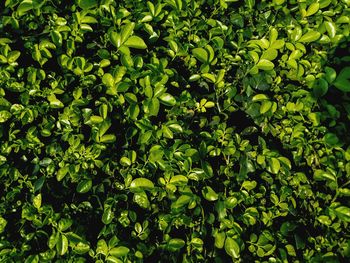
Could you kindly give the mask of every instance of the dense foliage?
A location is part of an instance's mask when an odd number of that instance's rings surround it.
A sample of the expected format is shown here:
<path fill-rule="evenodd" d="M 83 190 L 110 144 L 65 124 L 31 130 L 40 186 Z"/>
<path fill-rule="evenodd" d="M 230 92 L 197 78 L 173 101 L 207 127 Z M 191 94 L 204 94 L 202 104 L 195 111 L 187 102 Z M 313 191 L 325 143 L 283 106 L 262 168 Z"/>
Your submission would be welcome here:
<path fill-rule="evenodd" d="M 161 0 L 155 1 L 133 0 L 116 1 L 110 0 L 3 0 L 0 7 L 0 262 L 9 262 L 268 262 L 350 262 L 350 99 L 347 95 L 350 90 L 350 71 L 349 62 L 350 0 L 273 0 L 269 1 L 205 0 Z"/>

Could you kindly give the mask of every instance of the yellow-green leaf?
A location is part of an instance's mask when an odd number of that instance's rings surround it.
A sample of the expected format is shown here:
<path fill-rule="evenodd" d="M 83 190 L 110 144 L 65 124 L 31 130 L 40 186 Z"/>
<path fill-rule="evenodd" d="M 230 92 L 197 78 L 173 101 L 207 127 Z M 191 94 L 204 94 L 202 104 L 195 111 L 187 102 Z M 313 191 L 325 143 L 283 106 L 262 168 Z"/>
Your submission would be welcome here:
<path fill-rule="evenodd" d="M 192 52 L 196 59 L 197 58 L 200 62 L 204 63 L 208 62 L 209 57 L 208 53 L 205 49 L 201 48 L 196 48 L 192 50 Z"/>
<path fill-rule="evenodd" d="M 67 252 L 68 248 L 68 241 L 67 237 L 63 234 L 60 234 L 58 240 L 56 247 L 59 255 L 63 255 Z"/>
<path fill-rule="evenodd" d="M 227 254 L 233 258 L 239 258 L 240 254 L 240 248 L 238 244 L 234 239 L 230 237 L 226 237 L 225 244 L 225 250 Z"/>
<path fill-rule="evenodd" d="M 257 65 L 258 69 L 265 70 L 272 70 L 274 68 L 274 64 L 270 61 L 265 59 L 261 59 L 258 63 Z"/>
<path fill-rule="evenodd" d="M 311 30 L 311 31 L 308 32 L 301 36 L 301 39 L 300 37 L 299 42 L 306 43 L 313 42 L 319 39 L 321 35 L 319 32 Z"/>
<path fill-rule="evenodd" d="M 147 46 L 142 38 L 139 37 L 134 35 L 134 36 L 129 37 L 124 44 L 125 46 L 137 49 L 146 49 L 147 47 Z"/>
<path fill-rule="evenodd" d="M 135 23 L 132 22 L 127 24 L 122 28 L 120 35 L 121 33 L 121 42 L 124 43 L 131 35 L 135 26 Z"/>
<path fill-rule="evenodd" d="M 153 182 L 146 178 L 137 178 L 133 180 L 130 185 L 130 191 L 135 192 L 146 190 L 151 190 L 155 187 L 154 186 Z"/>
<path fill-rule="evenodd" d="M 319 9 L 319 3 L 315 2 L 316 3 L 312 3 L 308 8 L 306 11 L 306 16 L 310 16 L 316 13 Z"/>

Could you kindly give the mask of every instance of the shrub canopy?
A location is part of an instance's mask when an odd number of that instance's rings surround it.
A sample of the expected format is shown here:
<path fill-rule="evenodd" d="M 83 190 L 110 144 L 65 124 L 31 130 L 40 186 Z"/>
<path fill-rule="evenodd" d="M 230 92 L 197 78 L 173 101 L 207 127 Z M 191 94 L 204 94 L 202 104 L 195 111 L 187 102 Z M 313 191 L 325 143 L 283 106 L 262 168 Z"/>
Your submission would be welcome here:
<path fill-rule="evenodd" d="M 350 0 L 274 0 L 270 1 L 206 0 L 119 0 L 7 0 L 0 3 L 0 216 L 0 262 L 113 262 L 345 262 L 350 260 L 350 139 L 349 135 L 350 97 L 349 37 L 350 23 Z"/>

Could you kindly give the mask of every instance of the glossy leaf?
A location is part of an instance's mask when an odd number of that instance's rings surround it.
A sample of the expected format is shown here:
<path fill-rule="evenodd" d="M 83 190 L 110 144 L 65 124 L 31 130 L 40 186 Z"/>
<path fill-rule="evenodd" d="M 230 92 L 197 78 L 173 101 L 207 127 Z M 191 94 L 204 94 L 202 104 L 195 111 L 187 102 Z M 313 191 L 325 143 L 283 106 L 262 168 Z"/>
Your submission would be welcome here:
<path fill-rule="evenodd" d="M 202 48 L 196 48 L 192 50 L 192 52 L 196 59 L 197 58 L 200 62 L 204 63 L 207 63 L 209 58 L 209 56 L 206 50 Z"/>
<path fill-rule="evenodd" d="M 310 30 L 311 31 L 309 31 L 303 35 L 301 37 L 298 41 L 302 43 L 306 43 L 313 42 L 319 39 L 321 35 L 319 32 Z"/>
<path fill-rule="evenodd" d="M 77 189 L 76 189 L 78 193 L 86 193 L 91 189 L 92 185 L 92 180 L 85 180 L 81 181 L 77 186 Z"/>
<path fill-rule="evenodd" d="M 209 201 L 216 201 L 218 198 L 218 194 L 209 186 L 207 186 L 202 189 L 202 194 L 205 199 Z"/>
<path fill-rule="evenodd" d="M 167 106 L 174 106 L 176 104 L 176 100 L 172 95 L 168 93 L 165 93 L 160 96 L 159 97 L 159 101 L 163 104 Z"/>
<path fill-rule="evenodd" d="M 139 37 L 134 35 L 134 36 L 129 37 L 124 44 L 125 46 L 138 49 L 146 49 L 147 47 L 147 46 L 143 40 L 143 39 Z"/>
<path fill-rule="evenodd" d="M 60 234 L 58 239 L 56 247 L 57 247 L 57 251 L 59 255 L 63 255 L 67 253 L 68 249 L 68 241 L 67 237 L 63 234 Z"/>
<path fill-rule="evenodd" d="M 257 66 L 259 69 L 264 70 L 272 70 L 274 68 L 274 64 L 270 61 L 265 59 L 261 59 L 258 63 Z"/>
<path fill-rule="evenodd" d="M 151 190 L 155 187 L 154 186 L 153 182 L 146 178 L 137 178 L 133 180 L 130 185 L 130 191 L 135 192 L 137 192 L 145 190 Z"/>
<path fill-rule="evenodd" d="M 225 244 L 225 250 L 227 254 L 231 257 L 236 259 L 239 258 L 240 254 L 240 248 L 236 241 L 232 238 L 230 237 L 226 237 Z"/>
<path fill-rule="evenodd" d="M 112 248 L 109 252 L 109 254 L 115 257 L 120 258 L 118 257 L 123 257 L 127 255 L 129 253 L 130 249 L 124 246 L 117 246 L 119 247 Z"/>

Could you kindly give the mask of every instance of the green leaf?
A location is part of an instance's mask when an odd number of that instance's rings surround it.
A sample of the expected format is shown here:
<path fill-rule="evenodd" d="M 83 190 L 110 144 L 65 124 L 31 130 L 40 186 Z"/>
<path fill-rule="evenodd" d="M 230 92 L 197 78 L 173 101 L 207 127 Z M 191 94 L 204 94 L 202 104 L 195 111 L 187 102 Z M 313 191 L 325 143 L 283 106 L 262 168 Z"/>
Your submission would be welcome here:
<path fill-rule="evenodd" d="M 7 220 L 5 220 L 1 215 L 0 218 L 0 234 L 3 233 L 7 224 Z"/>
<path fill-rule="evenodd" d="M 335 80 L 333 84 L 335 87 L 344 92 L 349 92 L 350 90 L 350 67 L 346 67 L 341 70 L 341 71 L 338 75 L 338 76 Z"/>
<path fill-rule="evenodd" d="M 114 214 L 111 208 L 112 207 L 107 207 L 107 209 L 106 207 L 102 216 L 102 222 L 107 225 L 111 223 L 114 217 Z"/>
<path fill-rule="evenodd" d="M 252 100 L 253 102 L 260 101 L 268 100 L 269 98 L 267 95 L 263 94 L 258 94 L 256 95 L 252 98 Z"/>
<path fill-rule="evenodd" d="M 202 188 L 202 194 L 205 199 L 209 201 L 215 201 L 217 200 L 219 196 L 218 195 L 210 186 L 207 186 Z"/>
<path fill-rule="evenodd" d="M 192 52 L 195 58 L 197 58 L 200 62 L 205 63 L 207 63 L 209 58 L 208 52 L 205 49 L 201 48 L 196 48 L 192 50 Z"/>
<path fill-rule="evenodd" d="M 167 106 L 174 106 L 176 104 L 176 100 L 172 95 L 168 93 L 165 93 L 163 94 L 158 98 L 161 103 Z"/>
<path fill-rule="evenodd" d="M 81 255 L 81 254 L 85 254 L 85 253 L 89 252 L 90 248 L 89 244 L 82 242 L 78 242 L 74 248 L 74 252 Z"/>
<path fill-rule="evenodd" d="M 189 78 L 189 81 L 192 82 L 196 81 L 200 79 L 201 75 L 197 74 L 193 74 L 195 75 L 191 75 Z"/>
<path fill-rule="evenodd" d="M 135 179 L 131 182 L 130 187 L 129 186 L 131 192 L 137 192 L 145 190 L 151 190 L 155 187 L 154 186 L 153 182 L 146 178 L 138 178 L 136 179 Z"/>
<path fill-rule="evenodd" d="M 108 256 L 106 260 L 107 263 L 123 263 L 123 261 L 117 258 L 112 256 Z"/>
<path fill-rule="evenodd" d="M 265 70 L 272 70 L 274 67 L 274 63 L 271 62 L 271 61 L 264 59 L 260 59 L 260 60 L 257 65 L 258 69 Z"/>
<path fill-rule="evenodd" d="M 313 42 L 319 39 L 321 35 L 320 33 L 316 31 L 311 30 L 309 31 L 303 35 L 302 36 L 298 41 L 298 42 L 305 43 Z"/>
<path fill-rule="evenodd" d="M 1 110 L 3 111 L 0 111 L 0 123 L 3 123 L 10 119 L 12 115 L 11 113 L 5 110 Z"/>
<path fill-rule="evenodd" d="M 185 246 L 185 242 L 183 239 L 175 238 L 174 238 L 169 240 L 167 246 L 168 250 L 175 252 L 175 251 L 179 250 L 183 247 Z"/>
<path fill-rule="evenodd" d="M 40 193 L 34 197 L 33 200 L 33 206 L 38 209 L 41 207 L 42 200 L 42 196 Z"/>
<path fill-rule="evenodd" d="M 72 219 L 62 218 L 64 219 L 60 219 L 60 221 L 58 223 L 58 228 L 60 231 L 64 231 L 68 229 L 73 223 L 73 220 Z"/>
<path fill-rule="evenodd" d="M 277 174 L 279 172 L 280 168 L 280 163 L 278 159 L 273 157 L 271 159 L 271 171 L 273 174 Z"/>
<path fill-rule="evenodd" d="M 215 239 L 214 243 L 215 247 L 220 248 L 218 249 L 222 249 L 224 247 L 226 236 L 225 232 L 218 232 L 214 234 L 214 239 Z"/>
<path fill-rule="evenodd" d="M 102 80 L 103 84 L 104 84 L 108 87 L 113 87 L 115 82 L 113 76 L 109 73 L 107 73 L 103 75 Z"/>
<path fill-rule="evenodd" d="M 114 31 L 111 31 L 109 34 L 109 38 L 111 42 L 114 46 L 118 48 L 120 47 L 122 43 L 121 42 L 121 38 L 120 34 Z"/>
<path fill-rule="evenodd" d="M 216 81 L 216 79 L 214 75 L 209 73 L 203 73 L 201 76 L 208 81 L 212 83 L 215 83 Z"/>
<path fill-rule="evenodd" d="M 244 181 L 241 187 L 247 189 L 245 190 L 249 191 L 253 189 L 257 186 L 257 182 L 255 181 Z"/>
<path fill-rule="evenodd" d="M 78 193 L 85 193 L 89 191 L 91 189 L 92 185 L 92 180 L 84 180 L 82 181 L 78 184 L 76 189 Z"/>
<path fill-rule="evenodd" d="M 51 249 L 53 249 L 56 245 L 58 243 L 59 237 L 59 232 L 53 232 L 49 238 L 48 241 L 48 247 Z"/>
<path fill-rule="evenodd" d="M 230 237 L 226 237 L 225 244 L 225 250 L 227 254 L 231 257 L 236 259 L 240 257 L 240 248 L 238 244 L 234 239 Z"/>
<path fill-rule="evenodd" d="M 336 35 L 336 30 L 337 28 L 334 22 L 330 21 L 325 21 L 324 24 L 326 28 L 328 34 L 330 38 L 334 38 Z"/>
<path fill-rule="evenodd" d="M 280 49 L 284 47 L 285 43 L 285 41 L 281 39 L 279 39 L 277 40 L 272 43 L 271 42 L 270 48 L 273 49 Z"/>
<path fill-rule="evenodd" d="M 314 14 L 319 10 L 319 5 L 320 7 L 319 3 L 315 2 L 316 3 L 312 3 L 308 8 L 306 11 L 306 16 L 310 16 Z"/>
<path fill-rule="evenodd" d="M 265 59 L 269 61 L 275 60 L 278 55 L 278 54 L 277 50 L 273 48 L 268 48 L 270 49 L 265 50 L 260 58 L 261 59 Z"/>
<path fill-rule="evenodd" d="M 121 31 L 121 42 L 124 43 L 132 34 L 133 30 L 135 26 L 135 23 L 131 22 L 125 25 L 124 26 Z"/>
<path fill-rule="evenodd" d="M 295 257 L 297 256 L 294 248 L 292 245 L 289 244 L 285 246 L 285 247 L 287 251 L 288 255 Z"/>
<path fill-rule="evenodd" d="M 173 176 L 170 180 L 170 183 L 177 186 L 183 186 L 187 184 L 188 182 L 188 178 L 186 176 L 182 175 L 177 175 Z"/>
<path fill-rule="evenodd" d="M 191 201 L 193 196 L 184 194 L 180 196 L 176 201 L 172 203 L 171 208 L 173 211 L 178 212 L 179 210 L 181 211 L 184 207 L 184 206 L 188 205 Z"/>
<path fill-rule="evenodd" d="M 143 39 L 139 37 L 134 35 L 127 39 L 125 43 L 124 44 L 125 46 L 138 49 L 146 49 L 147 47 L 147 46 L 143 40 Z"/>
<path fill-rule="evenodd" d="M 325 69 L 325 76 L 328 83 L 332 83 L 336 78 L 337 74 L 335 70 L 333 68 L 326 66 Z"/>
<path fill-rule="evenodd" d="M 117 246 L 119 247 L 112 248 L 109 252 L 109 254 L 115 257 L 120 258 L 118 257 L 123 257 L 127 255 L 129 253 L 130 249 L 124 246 Z"/>
<path fill-rule="evenodd" d="M 7 57 L 8 63 L 12 63 L 16 61 L 19 57 L 21 53 L 20 51 L 13 51 L 9 52 L 9 53 Z"/>
<path fill-rule="evenodd" d="M 100 142 L 103 143 L 114 143 L 116 140 L 116 136 L 113 134 L 105 134 L 107 135 L 103 135 L 100 139 Z"/>
<path fill-rule="evenodd" d="M 59 100 L 58 100 L 54 94 L 52 94 L 47 97 L 47 98 L 50 104 L 50 107 L 53 108 L 63 108 L 64 106 L 64 104 Z"/>
<path fill-rule="evenodd" d="M 107 256 L 108 252 L 108 246 L 105 240 L 101 239 L 102 240 L 98 240 L 97 245 L 96 252 L 97 256 L 99 254 L 103 254 L 101 255 Z"/>
<path fill-rule="evenodd" d="M 260 108 L 260 114 L 264 114 L 269 111 L 272 106 L 272 102 L 268 100 L 264 100 L 261 105 Z"/>
<path fill-rule="evenodd" d="M 152 98 L 149 104 L 149 112 L 150 116 L 157 116 L 159 112 L 160 106 L 159 100 L 156 98 Z"/>
<path fill-rule="evenodd" d="M 131 165 L 131 161 L 127 156 L 126 158 L 125 156 L 120 159 L 120 164 L 124 166 L 130 166 Z"/>
<path fill-rule="evenodd" d="M 18 15 L 21 16 L 25 14 L 27 12 L 33 9 L 33 1 L 31 0 L 25 0 L 21 2 L 17 9 Z"/>
<path fill-rule="evenodd" d="M 85 10 L 93 8 L 97 6 L 98 1 L 96 0 L 81 0 L 78 2 L 79 7 Z"/>
<path fill-rule="evenodd" d="M 57 247 L 57 251 L 59 255 L 63 255 L 66 254 L 66 253 L 68 249 L 68 240 L 66 236 L 67 235 L 61 234 L 60 233 L 58 240 L 56 247 Z"/>
<path fill-rule="evenodd" d="M 340 196 L 345 196 L 350 197 L 350 189 L 348 188 L 340 188 L 339 187 L 338 192 Z"/>
<path fill-rule="evenodd" d="M 339 143 L 339 139 L 336 134 L 332 133 L 326 133 L 324 137 L 324 141 L 325 141 L 327 145 L 331 146 L 335 146 Z"/>
<path fill-rule="evenodd" d="M 170 124 L 166 126 L 174 132 L 181 133 L 183 132 L 183 129 L 181 125 L 176 123 L 172 123 L 174 124 Z"/>
<path fill-rule="evenodd" d="M 321 78 L 314 82 L 313 88 L 313 92 L 316 98 L 319 98 L 323 96 L 327 93 L 328 89 L 328 82 L 322 78 Z"/>
<path fill-rule="evenodd" d="M 330 173 L 319 169 L 318 169 L 314 171 L 314 179 L 317 181 L 328 180 L 336 182 L 334 181 L 336 181 L 336 177 Z"/>
<path fill-rule="evenodd" d="M 134 193 L 133 201 L 139 205 L 141 207 L 145 209 L 148 209 L 150 206 L 150 201 L 149 203 L 148 197 L 145 191 L 142 191 Z"/>
<path fill-rule="evenodd" d="M 340 206 L 336 208 L 335 207 L 334 211 L 338 218 L 343 221 L 346 222 L 350 223 L 350 208 L 345 206 Z"/>

